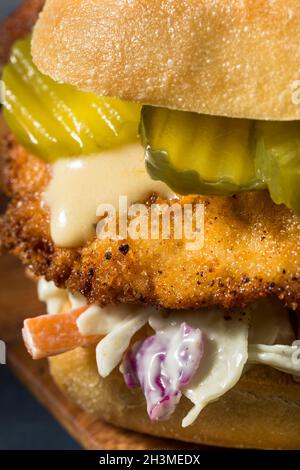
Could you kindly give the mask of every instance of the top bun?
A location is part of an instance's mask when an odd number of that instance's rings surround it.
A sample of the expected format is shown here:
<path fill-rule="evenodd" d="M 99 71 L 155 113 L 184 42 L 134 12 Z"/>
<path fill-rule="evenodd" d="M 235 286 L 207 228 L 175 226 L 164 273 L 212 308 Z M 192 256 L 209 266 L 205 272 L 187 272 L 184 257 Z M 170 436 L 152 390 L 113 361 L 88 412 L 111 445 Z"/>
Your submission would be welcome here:
<path fill-rule="evenodd" d="M 300 119 L 300 0 L 83 0 L 47 0 L 45 7 L 36 25 L 33 36 L 32 49 L 34 61 L 40 70 L 57 81 L 69 83 L 87 91 L 137 102 L 200 113 L 253 119 L 288 120 Z"/>

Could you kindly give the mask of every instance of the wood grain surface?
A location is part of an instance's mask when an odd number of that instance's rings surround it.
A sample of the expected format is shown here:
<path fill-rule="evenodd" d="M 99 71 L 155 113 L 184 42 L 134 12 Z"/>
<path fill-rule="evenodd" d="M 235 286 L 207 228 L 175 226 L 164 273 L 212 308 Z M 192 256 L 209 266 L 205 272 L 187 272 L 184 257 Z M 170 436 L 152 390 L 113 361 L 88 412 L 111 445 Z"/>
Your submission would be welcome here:
<path fill-rule="evenodd" d="M 49 372 L 47 361 L 33 361 L 25 349 L 20 335 L 23 318 L 44 313 L 44 306 L 38 301 L 34 283 L 25 276 L 24 269 L 17 260 L 10 256 L 3 256 L 0 260 L 0 339 L 6 340 L 7 346 L 8 365 L 20 380 L 53 415 L 74 438 L 86 449 L 109 450 L 125 449 L 129 450 L 138 449 L 142 450 L 159 449 L 195 449 L 200 447 L 174 441 L 152 437 L 117 428 L 101 421 L 93 416 L 86 413 L 75 404 L 71 402 L 62 394 L 53 381 Z"/>

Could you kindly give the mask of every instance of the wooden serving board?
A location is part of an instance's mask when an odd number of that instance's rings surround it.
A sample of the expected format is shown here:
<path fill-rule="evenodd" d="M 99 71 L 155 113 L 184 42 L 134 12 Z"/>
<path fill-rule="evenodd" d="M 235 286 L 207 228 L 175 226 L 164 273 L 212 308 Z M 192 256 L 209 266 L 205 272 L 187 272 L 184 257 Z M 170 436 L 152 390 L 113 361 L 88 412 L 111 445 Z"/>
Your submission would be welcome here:
<path fill-rule="evenodd" d="M 138 449 L 142 450 L 159 449 L 194 449 L 196 446 L 169 440 L 160 439 L 116 428 L 103 422 L 88 414 L 66 398 L 55 385 L 49 372 L 47 361 L 33 361 L 25 349 L 20 335 L 23 319 L 30 316 L 35 316 L 45 312 L 44 306 L 37 300 L 36 288 L 33 282 L 26 278 L 23 268 L 16 259 L 10 256 L 5 256 L 0 259 L 0 338 L 7 343 L 7 355 L 8 365 L 20 380 L 53 415 L 72 436 L 86 449 L 109 450 L 125 449 L 129 450 Z"/>

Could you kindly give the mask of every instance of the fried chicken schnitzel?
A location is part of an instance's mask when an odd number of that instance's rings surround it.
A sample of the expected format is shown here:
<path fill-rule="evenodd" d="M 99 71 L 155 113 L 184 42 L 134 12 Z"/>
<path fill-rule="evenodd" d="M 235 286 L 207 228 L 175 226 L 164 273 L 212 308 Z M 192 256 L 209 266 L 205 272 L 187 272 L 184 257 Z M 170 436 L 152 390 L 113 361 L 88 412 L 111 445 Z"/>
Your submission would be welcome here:
<path fill-rule="evenodd" d="M 8 252 L 23 260 L 27 273 L 37 285 L 38 299 L 46 304 L 47 313 L 25 319 L 22 334 L 27 351 L 34 360 L 49 358 L 51 374 L 60 389 L 87 411 L 115 425 L 141 432 L 198 443 L 250 448 L 299 449 L 299 391 L 293 379 L 300 378 L 298 338 L 300 329 L 300 184 L 299 109 L 293 108 L 287 89 L 291 76 L 297 76 L 297 49 L 300 36 L 300 8 L 295 0 L 261 3 L 258 10 L 252 2 L 179 0 L 145 2 L 64 0 L 48 0 L 38 20 L 44 0 L 24 0 L 18 10 L 0 26 L 0 66 L 5 64 L 2 75 L 4 95 L 3 122 L 0 114 L 0 187 L 10 200 L 0 220 L 0 254 Z M 110 232 L 110 238 L 101 238 L 98 224 L 112 206 L 116 233 L 121 226 L 115 210 L 126 195 L 128 223 L 132 202 L 144 203 L 138 229 L 129 229 L 127 239 Z M 162 211 L 179 207 L 182 236 L 175 225 L 175 213 L 160 225 L 160 239 L 153 235 L 153 206 Z M 186 203 L 198 218 L 196 203 L 204 207 L 204 242 L 199 218 L 191 230 L 198 244 L 189 237 L 186 222 Z"/>
<path fill-rule="evenodd" d="M 298 218 L 284 206 L 276 206 L 265 192 L 242 193 L 233 197 L 200 197 L 196 200 L 205 204 L 205 245 L 200 251 L 187 251 L 183 240 L 138 240 L 114 241 L 93 239 L 80 248 L 66 249 L 55 246 L 50 237 L 48 209 L 41 202 L 41 195 L 50 179 L 50 166 L 26 152 L 10 135 L 3 141 L 2 153 L 4 160 L 3 182 L 6 192 L 12 199 L 7 210 L 0 223 L 1 252 L 8 251 L 18 256 L 37 276 L 41 276 L 73 291 L 80 291 L 89 301 L 104 304 L 117 301 L 126 302 L 144 302 L 167 308 L 196 308 L 213 305 L 228 307 L 243 305 L 258 298 L 274 294 L 292 308 L 297 309 L 300 302 L 300 223 Z"/>
<path fill-rule="evenodd" d="M 41 201 L 41 195 L 50 180 L 50 166 L 29 153 L 17 143 L 13 136 L 6 132 L 6 137 L 2 138 L 1 147 L 2 184 L 11 201 L 0 222 L 0 252 L 10 252 L 19 257 L 34 274 L 54 281 L 59 286 L 81 292 L 89 301 L 104 304 L 117 301 L 126 302 L 145 302 L 169 308 L 195 308 L 212 305 L 227 307 L 243 305 L 258 298 L 274 294 L 290 307 L 297 310 L 300 302 L 300 220 L 284 206 L 276 206 L 271 200 L 267 192 L 242 193 L 233 197 L 199 197 L 198 201 L 205 203 L 205 242 L 202 250 L 189 252 L 185 248 L 184 240 L 127 240 L 122 242 L 93 239 L 80 248 L 66 249 L 57 247 L 51 239 L 49 227 L 49 211 Z M 16 37 L 26 34 L 34 23 L 44 0 L 25 2 L 17 15 L 13 16 L 0 31 L 1 43 L 0 60 L 3 64 L 7 58 L 10 46 Z"/>

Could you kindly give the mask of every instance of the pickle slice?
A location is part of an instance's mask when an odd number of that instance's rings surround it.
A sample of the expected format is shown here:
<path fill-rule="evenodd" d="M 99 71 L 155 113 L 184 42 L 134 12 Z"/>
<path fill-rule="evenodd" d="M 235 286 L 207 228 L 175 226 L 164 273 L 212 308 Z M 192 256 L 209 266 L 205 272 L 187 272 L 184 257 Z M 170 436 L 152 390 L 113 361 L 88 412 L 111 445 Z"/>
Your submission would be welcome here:
<path fill-rule="evenodd" d="M 187 112 L 169 110 L 165 108 L 156 108 L 149 106 L 144 106 L 142 112 L 142 118 L 140 131 L 145 149 L 146 166 L 151 177 L 156 180 L 162 180 L 176 192 L 180 194 L 229 195 L 237 192 L 261 189 L 265 187 L 264 181 L 258 177 L 255 165 L 255 154 L 252 149 L 255 126 L 254 121 L 210 116 Z"/>
<path fill-rule="evenodd" d="M 81 91 L 70 85 L 59 84 L 39 72 L 32 61 L 30 49 L 31 36 L 16 42 L 13 46 L 9 64 L 5 66 L 2 78 L 5 84 L 4 115 L 6 121 L 20 143 L 30 151 L 44 159 L 51 162 L 61 157 L 76 156 L 93 153 L 129 142 L 137 139 L 141 107 L 140 105 L 111 98 L 105 98 L 89 93 Z"/>
<path fill-rule="evenodd" d="M 273 201 L 278 204 L 284 203 L 288 207 L 294 210 L 297 215 L 300 216 L 300 121 L 284 122 L 273 122 L 257 121 L 256 126 L 256 165 L 258 173 L 265 181 L 269 190 Z"/>

